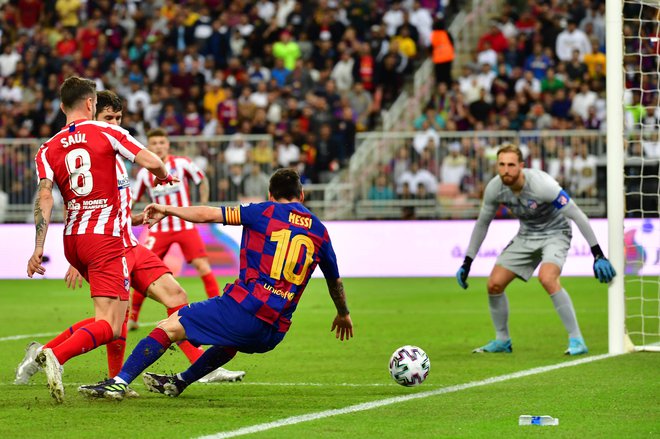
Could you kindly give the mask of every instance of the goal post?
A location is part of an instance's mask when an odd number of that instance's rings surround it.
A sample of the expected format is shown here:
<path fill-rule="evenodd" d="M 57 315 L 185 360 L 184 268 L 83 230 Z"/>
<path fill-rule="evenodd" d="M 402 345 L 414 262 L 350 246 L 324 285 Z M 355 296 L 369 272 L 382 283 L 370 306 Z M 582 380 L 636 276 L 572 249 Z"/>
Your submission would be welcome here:
<path fill-rule="evenodd" d="M 623 0 L 606 0 L 606 59 L 607 151 L 607 207 L 608 229 L 608 256 L 615 270 L 618 274 L 610 284 L 608 292 L 608 343 L 609 353 L 614 354 L 624 353 L 625 327 L 625 301 L 624 284 L 625 268 L 623 236 L 624 232 L 624 125 L 623 96 L 624 83 L 623 76 Z"/>
<path fill-rule="evenodd" d="M 607 140 L 607 181 L 608 255 L 618 275 L 610 284 L 608 292 L 608 345 L 610 354 L 619 354 L 628 351 L 660 351 L 660 241 L 658 233 L 660 226 L 660 135 L 660 11 L 660 0 L 606 0 Z M 626 230 L 625 217 L 641 218 L 639 229 Z M 635 238 L 635 231 L 643 235 Z"/>

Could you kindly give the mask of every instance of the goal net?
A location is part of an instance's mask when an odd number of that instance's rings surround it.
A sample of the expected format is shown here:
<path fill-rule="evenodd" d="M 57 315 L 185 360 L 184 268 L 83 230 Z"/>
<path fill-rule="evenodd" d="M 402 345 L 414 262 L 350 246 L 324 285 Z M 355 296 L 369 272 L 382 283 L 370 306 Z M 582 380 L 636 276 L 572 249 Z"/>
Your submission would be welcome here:
<path fill-rule="evenodd" d="M 617 194 L 613 194 L 613 200 L 608 200 L 608 217 L 612 219 L 610 227 L 618 225 L 615 211 L 621 212 L 623 206 L 623 237 L 620 230 L 610 230 L 610 243 L 613 238 L 623 242 L 622 259 L 618 264 L 623 276 L 610 287 L 610 352 L 619 351 L 613 344 L 612 323 L 623 326 L 613 336 L 623 338 L 626 350 L 660 350 L 660 220 L 659 216 L 660 192 L 660 85 L 660 2 L 656 0 L 619 0 L 616 7 L 623 27 L 618 35 L 618 47 L 611 47 L 610 31 L 615 27 L 607 20 L 607 34 L 608 82 L 612 80 L 622 84 L 622 96 L 610 95 L 609 90 L 615 85 L 608 83 L 608 99 L 618 106 L 620 113 L 614 112 L 607 118 L 616 126 L 608 128 L 608 177 L 624 168 L 622 185 L 623 203 L 616 207 Z M 613 310 L 612 298 L 617 296 L 616 288 L 622 288 L 623 322 L 617 322 L 617 314 L 621 310 Z M 617 128 L 623 129 L 618 138 L 610 138 Z M 615 150 L 612 155 L 609 149 L 622 150 L 622 157 L 618 157 Z M 617 81 L 617 69 L 623 76 Z M 622 115 L 622 121 L 615 121 L 617 115 Z M 615 75 L 610 79 L 611 66 Z M 617 50 L 622 50 L 621 56 L 617 56 Z M 616 58 L 619 66 L 612 65 Z M 608 189 L 616 189 L 608 183 Z"/>

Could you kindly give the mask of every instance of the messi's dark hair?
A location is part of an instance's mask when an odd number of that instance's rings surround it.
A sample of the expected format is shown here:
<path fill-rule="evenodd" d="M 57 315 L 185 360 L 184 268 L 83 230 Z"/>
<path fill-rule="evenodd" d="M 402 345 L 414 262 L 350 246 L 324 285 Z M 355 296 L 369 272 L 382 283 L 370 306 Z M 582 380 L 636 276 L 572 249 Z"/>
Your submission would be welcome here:
<path fill-rule="evenodd" d="M 73 76 L 66 79 L 60 87 L 60 96 L 62 104 L 66 109 L 70 109 L 76 106 L 79 102 L 91 97 L 94 97 L 96 93 L 96 83 L 91 80 L 81 78 L 76 76 Z"/>
<path fill-rule="evenodd" d="M 269 186 L 269 192 L 275 200 L 284 199 L 288 200 L 297 199 L 301 199 L 303 191 L 302 186 L 298 172 L 292 168 L 280 168 L 271 176 Z"/>
<path fill-rule="evenodd" d="M 96 110 L 97 114 L 106 108 L 110 108 L 114 112 L 118 112 L 123 111 L 123 104 L 122 100 L 114 91 L 105 90 L 97 92 L 97 101 Z"/>

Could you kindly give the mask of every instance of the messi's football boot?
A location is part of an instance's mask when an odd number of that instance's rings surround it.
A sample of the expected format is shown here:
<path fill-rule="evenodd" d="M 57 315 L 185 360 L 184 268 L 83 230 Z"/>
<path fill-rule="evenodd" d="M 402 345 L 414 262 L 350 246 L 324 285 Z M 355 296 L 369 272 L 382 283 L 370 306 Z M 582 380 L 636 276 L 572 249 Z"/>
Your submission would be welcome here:
<path fill-rule="evenodd" d="M 143 381 L 149 391 L 166 395 L 172 397 L 177 397 L 184 391 L 188 384 L 184 381 L 180 379 L 175 375 L 161 375 L 147 372 L 143 374 Z"/>

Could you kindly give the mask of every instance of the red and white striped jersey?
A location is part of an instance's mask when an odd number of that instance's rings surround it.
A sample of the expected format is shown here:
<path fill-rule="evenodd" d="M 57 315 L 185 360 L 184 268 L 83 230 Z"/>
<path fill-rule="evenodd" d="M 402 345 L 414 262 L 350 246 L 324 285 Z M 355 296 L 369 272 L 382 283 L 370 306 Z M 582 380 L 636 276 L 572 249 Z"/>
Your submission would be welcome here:
<path fill-rule="evenodd" d="M 160 185 L 154 185 L 155 176 L 145 169 L 141 169 L 136 176 L 136 183 L 133 192 L 134 198 L 137 202 L 148 190 L 151 201 L 160 204 L 177 207 L 183 207 L 190 206 L 189 180 L 193 181 L 198 186 L 204 178 L 204 173 L 187 157 L 169 155 L 164 161 L 169 173 L 180 179 L 179 183 Z M 151 232 L 163 232 L 187 230 L 195 228 L 193 224 L 176 217 L 168 216 L 151 228 Z"/>
<path fill-rule="evenodd" d="M 120 223 L 122 228 L 125 228 L 126 232 L 124 239 L 124 247 L 134 247 L 138 245 L 138 241 L 132 230 L 131 214 L 132 208 L 132 196 L 129 178 L 127 170 L 123 160 L 119 157 L 117 157 L 116 169 L 117 175 L 117 184 L 119 192 L 120 204 Z"/>
<path fill-rule="evenodd" d="M 120 199 L 117 187 L 117 175 L 116 170 L 118 154 L 132 161 L 144 147 L 125 130 L 117 126 L 101 122 L 85 120 L 77 120 L 68 125 L 41 146 L 35 158 L 38 179 L 47 179 L 55 182 L 59 188 L 67 208 L 64 235 L 96 234 L 127 237 L 121 224 Z"/>

